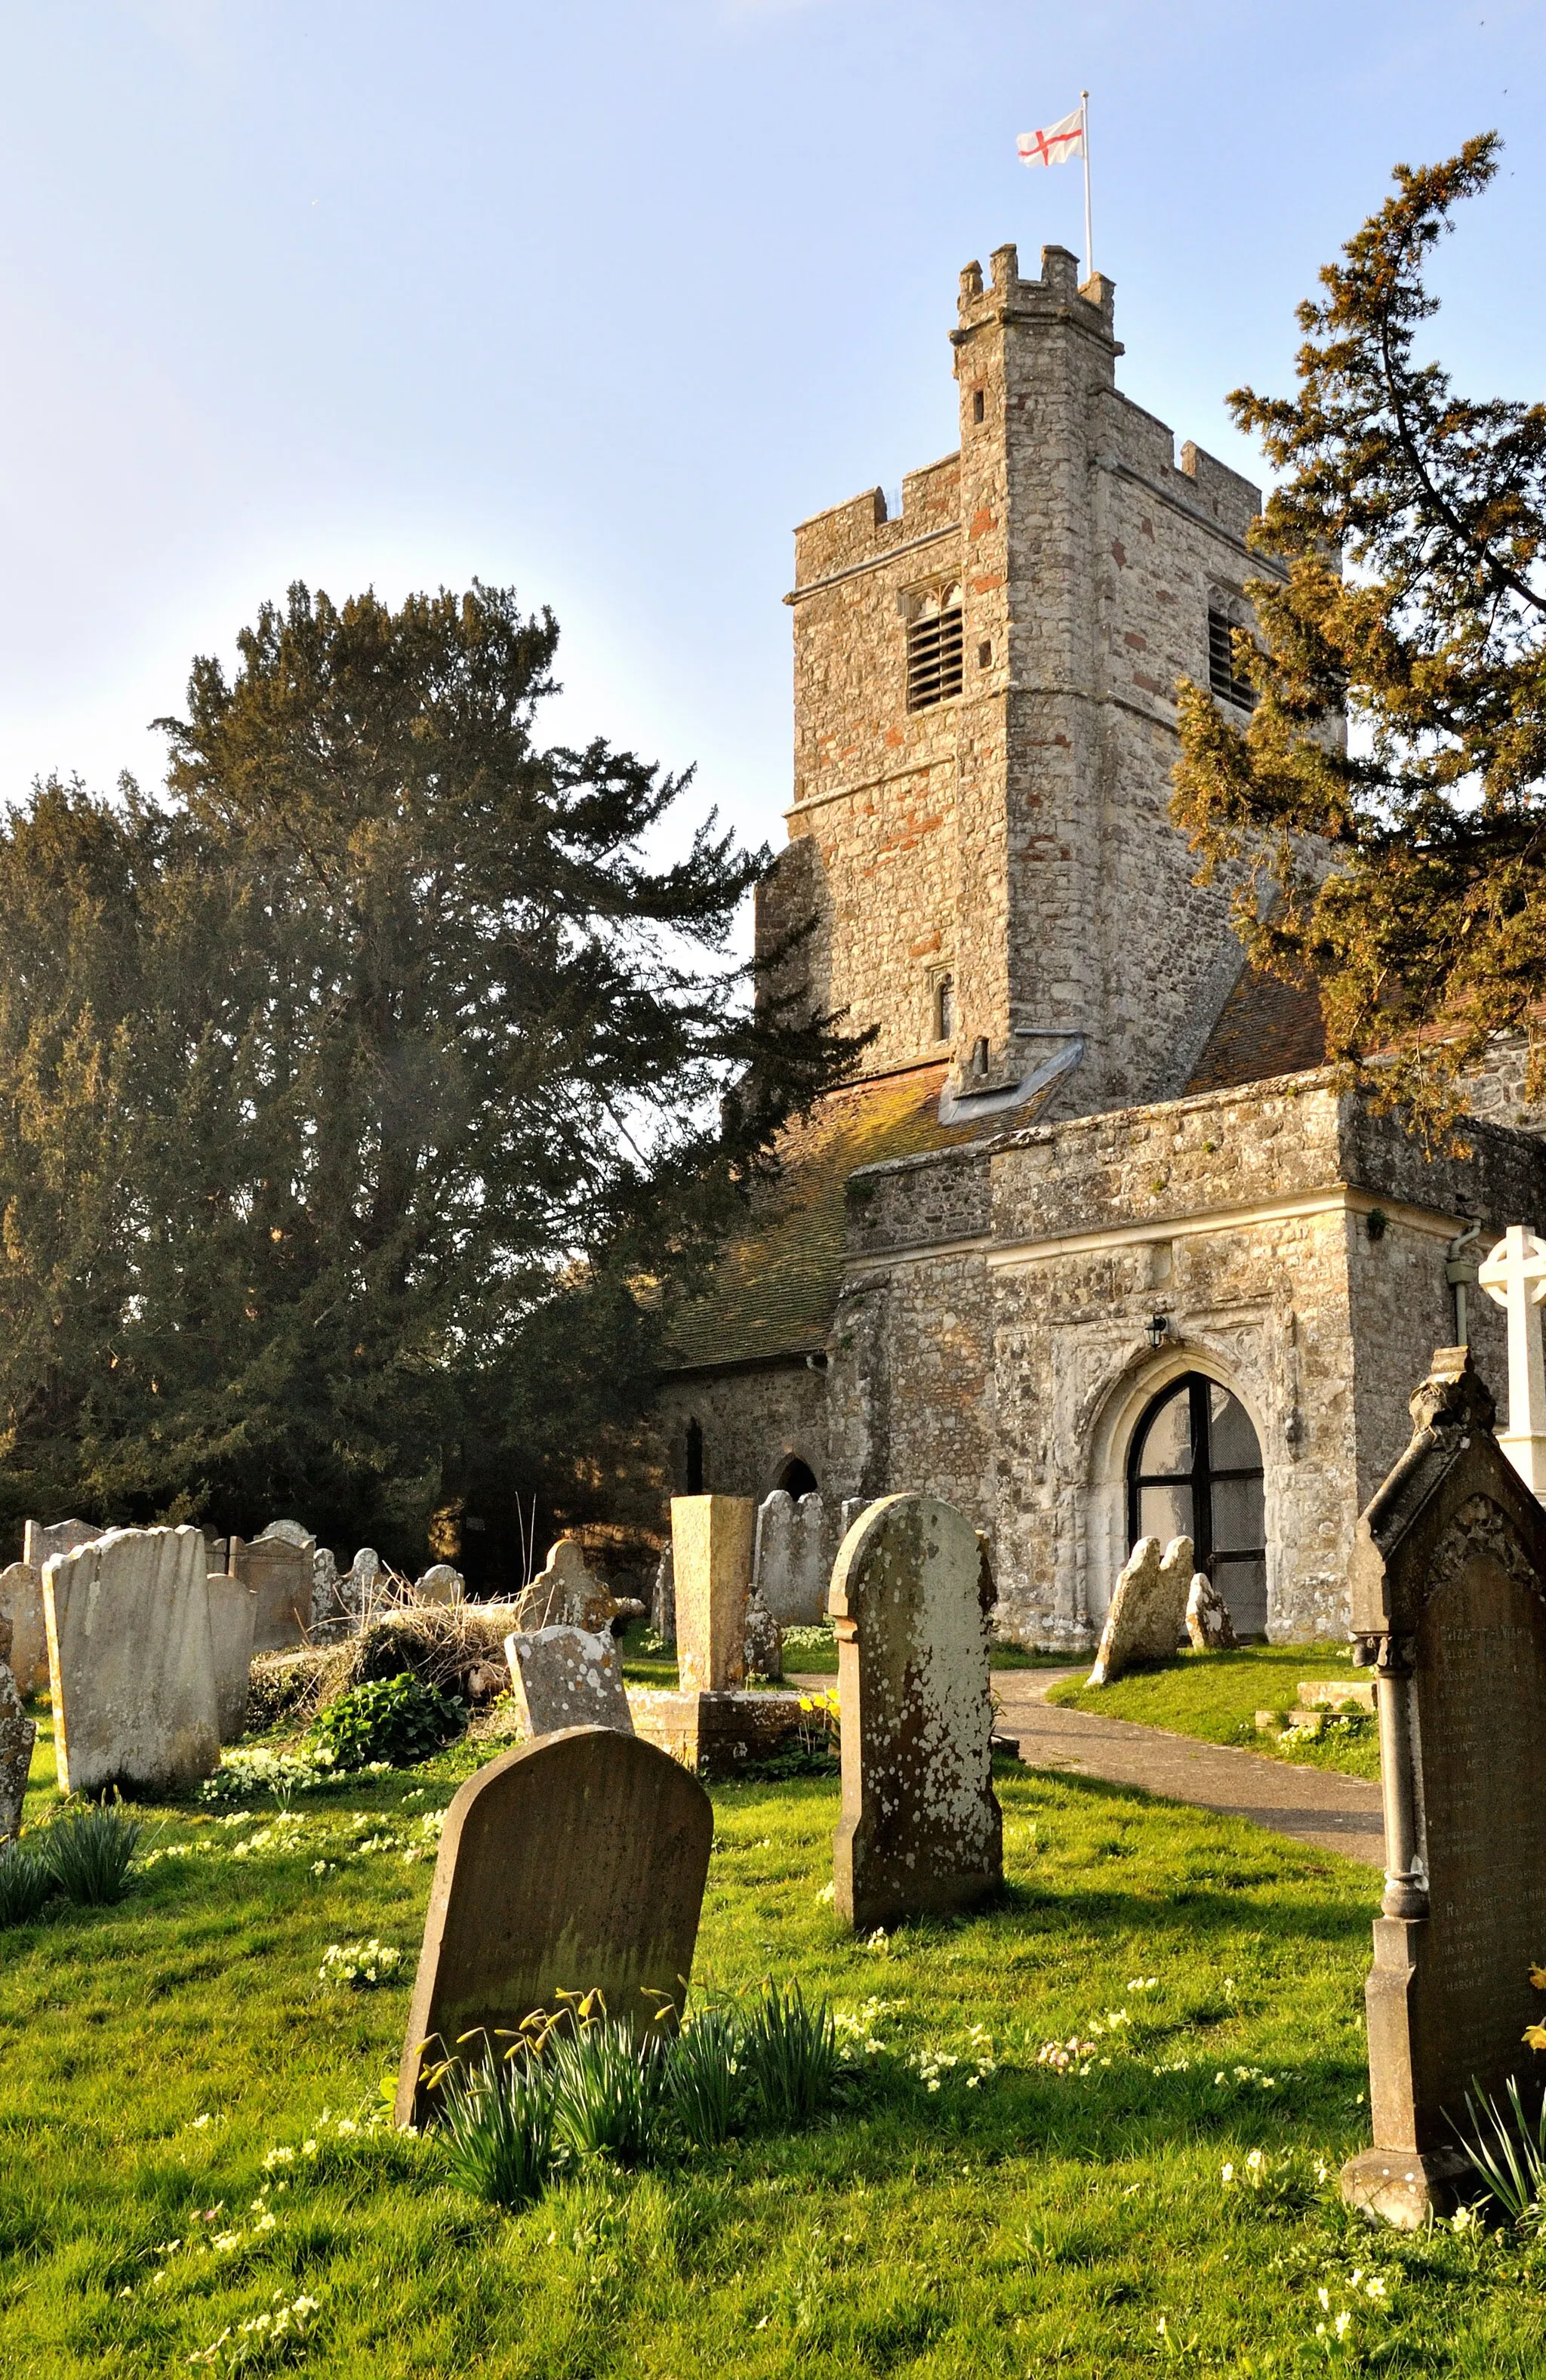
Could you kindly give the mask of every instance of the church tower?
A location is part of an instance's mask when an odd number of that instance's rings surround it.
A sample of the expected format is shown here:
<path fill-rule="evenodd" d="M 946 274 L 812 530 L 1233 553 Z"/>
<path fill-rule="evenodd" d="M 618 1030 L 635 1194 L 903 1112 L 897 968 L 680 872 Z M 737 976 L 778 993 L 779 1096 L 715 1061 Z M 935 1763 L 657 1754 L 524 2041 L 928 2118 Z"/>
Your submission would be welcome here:
<path fill-rule="evenodd" d="M 1167 818 L 1178 675 L 1190 674 L 1246 718 L 1251 695 L 1231 668 L 1230 628 L 1249 623 L 1245 579 L 1273 566 L 1245 544 L 1261 500 L 1253 485 L 1189 444 L 1177 463 L 1170 431 L 1117 390 L 1112 283 L 1098 274 L 1080 287 L 1073 256 L 1046 248 L 1038 280 L 1021 279 L 1014 246 L 962 273 L 953 347 L 960 424 L 960 451 L 907 476 L 895 516 L 876 489 L 804 522 L 796 533 L 794 783 L 787 849 L 765 887 L 758 915 L 765 943 L 803 914 L 817 920 L 801 957 L 814 1004 L 878 1030 L 864 1064 L 872 1075 L 947 1064 L 941 1123 L 1089 1112 L 1173 1095 L 1186 1081 L 1243 963 L 1227 921 L 1228 886 L 1195 887 L 1188 851 Z"/>

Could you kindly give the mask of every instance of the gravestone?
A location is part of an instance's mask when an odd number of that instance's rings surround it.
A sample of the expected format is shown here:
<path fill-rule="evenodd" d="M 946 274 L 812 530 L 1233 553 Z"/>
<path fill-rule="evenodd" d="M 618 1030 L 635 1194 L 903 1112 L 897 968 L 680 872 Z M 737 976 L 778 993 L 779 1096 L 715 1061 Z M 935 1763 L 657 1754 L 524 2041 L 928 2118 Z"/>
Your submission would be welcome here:
<path fill-rule="evenodd" d="M 752 1574 L 755 1507 L 751 1499 L 708 1495 L 671 1499 L 671 1513 L 679 1679 L 682 1692 L 715 1693 L 740 1690 L 745 1675 L 745 1625 Z"/>
<path fill-rule="evenodd" d="M 253 1653 L 294 1649 L 306 1643 L 310 1626 L 314 1578 L 310 1546 L 298 1544 L 286 1531 L 296 1524 L 282 1524 L 283 1534 L 269 1529 L 254 1540 L 230 1539 L 229 1572 L 256 1596 L 253 1635 Z"/>
<path fill-rule="evenodd" d="M 682 2010 L 690 1976 L 713 1835 L 713 1810 L 706 1791 L 674 1759 L 639 1738 L 605 1728 L 567 1729 L 496 1759 L 460 1788 L 448 1811 L 434 1877 L 399 2078 L 395 2115 L 400 2125 L 423 2121 L 433 2107 L 422 2073 L 444 2057 L 478 2060 L 485 2037 L 496 2058 L 528 2014 L 559 2009 L 559 1992 L 602 1992 L 609 2013 L 643 2030 L 664 2001 Z"/>
<path fill-rule="evenodd" d="M 637 1599 L 615 1597 L 607 1585 L 590 1572 L 579 1540 L 565 1536 L 550 1548 L 546 1569 L 530 1582 L 517 1600 L 518 1628 L 526 1632 L 555 1626 L 569 1626 L 595 1633 L 609 1626 L 615 1618 L 642 1614 L 643 1605 Z"/>
<path fill-rule="evenodd" d="M 1538 1499 L 1546 1499 L 1546 1363 L 1543 1359 L 1540 1305 L 1546 1297 L 1546 1246 L 1523 1226 L 1511 1226 L 1477 1271 L 1478 1282 L 1490 1297 L 1506 1308 L 1509 1393 L 1507 1430 L 1498 1434 L 1499 1446 Z"/>
<path fill-rule="evenodd" d="M 315 1550 L 316 1537 L 305 1525 L 293 1520 L 282 1519 L 270 1522 L 260 1535 L 263 1539 L 281 1538 L 309 1553 Z"/>
<path fill-rule="evenodd" d="M 16 1679 L 9 1666 L 0 1661 L 0 1843 L 18 1835 L 24 1799 L 37 1725 L 25 1712 Z"/>
<path fill-rule="evenodd" d="M 59 1784 L 63 1792 L 96 1792 L 108 1785 L 150 1789 L 183 1783 L 212 1773 L 219 1761 L 217 1695 L 202 1531 L 187 1527 L 112 1530 L 72 1551 L 53 1555 L 43 1571 Z"/>
<path fill-rule="evenodd" d="M 1187 1633 L 1186 1615 L 1193 1570 L 1193 1547 L 1190 1537 L 1178 1536 L 1162 1550 L 1158 1538 L 1141 1538 L 1121 1572 L 1108 1609 L 1088 1685 L 1096 1686 L 1113 1682 L 1136 1663 L 1173 1659 Z"/>
<path fill-rule="evenodd" d="M 44 1564 L 54 1554 L 73 1551 L 103 1533 L 92 1525 L 72 1519 L 52 1524 L 44 1524 L 30 1520 L 24 1524 L 23 1561 L 38 1572 L 40 1580 Z"/>
<path fill-rule="evenodd" d="M 465 1600 L 465 1581 L 461 1572 L 449 1563 L 439 1563 L 429 1566 L 415 1584 L 415 1596 L 420 1602 L 446 1606 L 460 1604 Z"/>
<path fill-rule="evenodd" d="M 239 1579 L 215 1572 L 207 1574 L 206 1585 L 212 1659 L 214 1667 L 217 1730 L 222 1745 L 236 1741 L 246 1730 L 256 1612 L 256 1594 Z"/>
<path fill-rule="evenodd" d="M 824 1558 L 824 1506 L 819 1493 L 814 1491 L 796 1500 L 786 1490 L 775 1490 L 757 1510 L 753 1584 L 773 1619 L 781 1626 L 818 1623 L 824 1616 L 828 1568 Z"/>
<path fill-rule="evenodd" d="M 971 1910 L 996 1892 L 1002 1884 L 1002 1825 L 991 1779 L 990 1615 L 996 1599 L 984 1544 L 965 1516 L 938 1499 L 904 1493 L 870 1504 L 845 1536 L 834 1568 L 828 1603 L 839 1645 L 843 1811 L 834 1845 L 836 1905 L 842 1917 L 863 1934 L 913 1915 Z"/>
<path fill-rule="evenodd" d="M 634 1727 L 622 1678 L 621 1648 L 609 1630 L 597 1633 L 559 1624 L 530 1633 L 513 1632 L 504 1639 L 513 1698 L 525 1734 L 529 1741 L 575 1726 L 598 1726 L 632 1733 Z"/>
<path fill-rule="evenodd" d="M 26 1562 L 16 1562 L 0 1571 L 0 1611 L 12 1627 L 12 1650 L 8 1660 L 21 1695 L 26 1696 L 46 1689 L 48 1682 L 48 1655 L 41 1573 Z"/>
<path fill-rule="evenodd" d="M 1186 1631 L 1195 1650 L 1238 1648 L 1229 1608 L 1222 1595 L 1205 1572 L 1198 1572 L 1192 1577 L 1186 1605 L 1185 1617 Z"/>
<path fill-rule="evenodd" d="M 747 1606 L 743 1665 L 746 1675 L 776 1680 L 782 1677 L 782 1631 L 758 1593 L 754 1590 Z"/>
<path fill-rule="evenodd" d="M 340 1582 L 335 1557 L 331 1548 L 318 1547 L 312 1554 L 311 1628 L 313 1632 L 332 1627 L 350 1617 L 340 1597 Z"/>
<path fill-rule="evenodd" d="M 1546 1951 L 1546 1516 L 1492 1433 L 1492 1401 L 1465 1349 L 1441 1349 L 1411 1403 L 1414 1439 L 1359 1518 L 1351 1570 L 1351 1620 L 1356 1660 L 1374 1670 L 1384 1808 L 1386 1880 L 1366 1991 L 1373 2146 L 1342 2168 L 1347 2203 L 1410 2229 L 1443 2209 L 1465 2173 L 1449 2119 L 1463 2123 L 1468 2089 L 1501 2095 L 1513 2074 L 1540 2085 L 1540 2066 L 1521 2037 L 1540 2013 L 1528 1970 Z"/>
<path fill-rule="evenodd" d="M 655 1578 L 650 1613 L 652 1625 L 667 1646 L 675 1646 L 675 1602 L 673 1557 L 669 1541 L 660 1553 Z"/>

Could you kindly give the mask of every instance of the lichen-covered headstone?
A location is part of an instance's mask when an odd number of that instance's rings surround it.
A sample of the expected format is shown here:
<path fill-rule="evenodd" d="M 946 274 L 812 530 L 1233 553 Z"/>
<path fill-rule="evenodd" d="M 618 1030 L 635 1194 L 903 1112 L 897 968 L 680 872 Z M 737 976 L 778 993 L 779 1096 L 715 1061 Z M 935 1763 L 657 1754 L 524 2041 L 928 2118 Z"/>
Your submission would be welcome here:
<path fill-rule="evenodd" d="M 93 1792 L 115 1783 L 134 1789 L 173 1786 L 211 1774 L 219 1761 L 220 1737 L 203 1533 L 187 1527 L 113 1530 L 46 1562 L 43 1574 L 59 1785 L 64 1792 Z"/>
<path fill-rule="evenodd" d="M 47 1635 L 43 1609 L 41 1572 L 26 1562 L 16 1562 L 0 1571 L 0 1612 L 11 1623 L 12 1646 L 9 1664 L 23 1696 L 44 1690 L 48 1682 Z"/>
<path fill-rule="evenodd" d="M 1195 1650 L 1234 1649 L 1238 1645 L 1230 1612 L 1223 1596 L 1206 1573 L 1199 1571 L 1192 1577 L 1186 1605 L 1185 1622 L 1190 1640 Z"/>
<path fill-rule="evenodd" d="M 786 1490 L 774 1490 L 757 1510 L 753 1578 L 755 1590 L 779 1625 L 816 1624 L 824 1616 L 828 1571 L 825 1560 L 824 1510 L 821 1495 L 814 1491 L 796 1500 Z"/>
<path fill-rule="evenodd" d="M 632 1733 L 634 1727 L 622 1677 L 621 1648 L 610 1631 L 593 1633 L 560 1624 L 527 1633 L 513 1633 L 504 1639 L 513 1698 L 525 1735 L 529 1741 L 575 1726 L 600 1726 Z"/>
<path fill-rule="evenodd" d="M 217 1728 L 222 1745 L 237 1740 L 246 1730 L 257 1599 L 255 1594 L 242 1580 L 220 1573 L 209 1573 L 206 1584 L 216 1692 Z"/>
<path fill-rule="evenodd" d="M 745 1675 L 778 1680 L 782 1676 L 782 1631 L 758 1593 L 754 1592 L 747 1605 L 743 1659 Z"/>
<path fill-rule="evenodd" d="M 741 1689 L 745 1675 L 745 1624 L 752 1581 L 755 1506 L 752 1499 L 709 1495 L 672 1499 L 671 1514 L 679 1680 L 682 1692 L 719 1693 Z"/>
<path fill-rule="evenodd" d="M 448 1811 L 434 1877 L 399 2080 L 395 2111 L 400 2123 L 423 2121 L 434 2106 L 423 2074 L 446 2057 L 477 2063 L 486 2045 L 497 2059 L 526 2016 L 560 2008 L 560 1993 L 602 1992 L 609 2013 L 639 2028 L 655 2023 L 661 2005 L 685 2006 L 713 1834 L 713 1808 L 703 1787 L 676 1760 L 638 1737 L 586 1727 L 550 1735 L 494 1761 L 462 1786 Z"/>
<path fill-rule="evenodd" d="M 546 1569 L 530 1582 L 517 1600 L 518 1626 L 524 1632 L 556 1626 L 576 1627 L 593 1633 L 608 1627 L 616 1617 L 640 1614 L 644 1607 L 637 1599 L 615 1597 L 607 1585 L 589 1571 L 582 1544 L 575 1538 L 565 1536 L 550 1548 Z"/>
<path fill-rule="evenodd" d="M 834 1844 L 836 1903 L 841 1916 L 862 1933 L 923 1913 L 967 1911 L 992 1896 L 1002 1884 L 1002 1824 L 991 1777 L 990 1615 L 996 1599 L 985 1547 L 963 1513 L 933 1497 L 904 1493 L 869 1505 L 846 1536 L 834 1566 L 828 1603 L 839 1642 L 843 1813 Z"/>
<path fill-rule="evenodd" d="M 1431 1372 L 1410 1402 L 1417 1434 L 1359 1521 L 1349 1579 L 1355 1658 L 1373 1670 L 1380 1734 L 1387 1874 L 1366 1991 L 1373 2146 L 1342 2168 L 1344 2199 L 1404 2228 L 1420 2228 L 1476 2181 L 1455 2149 L 1468 2092 L 1504 2096 L 1511 2078 L 1523 2083 L 1527 2109 L 1539 2106 L 1541 2061 L 1524 2038 L 1541 2012 L 1529 1971 L 1546 1956 L 1546 1514 L 1492 1434 L 1493 1401 L 1463 1348 L 1436 1350 Z"/>
<path fill-rule="evenodd" d="M 650 1611 L 651 1623 L 666 1645 L 675 1646 L 675 1601 L 673 1555 L 669 1540 L 660 1553 L 655 1577 Z"/>
<path fill-rule="evenodd" d="M 18 1836 L 36 1730 L 36 1723 L 26 1715 L 14 1674 L 8 1665 L 0 1663 L 0 1842 Z"/>
<path fill-rule="evenodd" d="M 444 1606 L 460 1604 L 466 1598 L 464 1575 L 450 1563 L 437 1563 L 427 1569 L 415 1584 L 415 1596 L 419 1602 Z"/>
<path fill-rule="evenodd" d="M 1110 1682 L 1137 1663 L 1173 1659 L 1187 1631 L 1186 1614 L 1193 1569 L 1193 1548 L 1190 1537 L 1178 1536 L 1162 1550 L 1159 1539 L 1152 1536 L 1140 1539 L 1119 1576 L 1106 1616 L 1095 1660 L 1087 1682 L 1092 1687 Z"/>

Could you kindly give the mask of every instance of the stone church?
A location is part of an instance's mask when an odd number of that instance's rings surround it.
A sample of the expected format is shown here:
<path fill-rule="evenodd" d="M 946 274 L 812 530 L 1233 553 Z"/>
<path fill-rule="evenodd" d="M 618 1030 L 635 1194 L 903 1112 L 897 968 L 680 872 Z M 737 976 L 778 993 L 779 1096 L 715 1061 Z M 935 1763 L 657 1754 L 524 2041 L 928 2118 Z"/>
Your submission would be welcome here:
<path fill-rule="evenodd" d="M 796 738 L 788 844 L 761 889 L 757 929 L 766 950 L 798 918 L 815 920 L 796 958 L 812 1004 L 874 1031 L 856 1080 L 789 1136 L 782 1176 L 683 1323 L 661 1405 L 679 1491 L 821 1493 L 832 1534 L 843 1500 L 919 1488 L 956 1502 L 989 1537 L 1003 1633 L 1031 1645 L 1088 1646 L 1135 1537 L 1188 1531 L 1243 1632 L 1283 1641 L 1346 1633 L 1346 1579 L 1357 1513 L 1410 1435 L 1406 1402 L 1436 1346 L 1469 1333 L 1483 1374 L 1504 1387 L 1503 1318 L 1473 1287 L 1475 1257 L 1510 1222 L 1546 1222 L 1546 1153 L 1511 1092 L 1506 1052 L 1478 1090 L 1468 1158 L 1429 1160 L 1395 1123 L 1329 1085 L 1316 1002 L 1250 971 L 1228 924 L 1228 881 L 1202 889 L 1166 809 L 1177 747 L 1175 683 L 1187 674 L 1243 723 L 1252 694 L 1235 674 L 1230 631 L 1250 622 L 1243 585 L 1274 566 L 1246 547 L 1260 492 L 1119 393 L 1113 285 L 1054 247 L 1026 280 L 1012 245 L 962 273 L 953 346 L 960 450 L 907 476 L 895 514 L 874 488 L 798 528 L 792 591 Z"/>

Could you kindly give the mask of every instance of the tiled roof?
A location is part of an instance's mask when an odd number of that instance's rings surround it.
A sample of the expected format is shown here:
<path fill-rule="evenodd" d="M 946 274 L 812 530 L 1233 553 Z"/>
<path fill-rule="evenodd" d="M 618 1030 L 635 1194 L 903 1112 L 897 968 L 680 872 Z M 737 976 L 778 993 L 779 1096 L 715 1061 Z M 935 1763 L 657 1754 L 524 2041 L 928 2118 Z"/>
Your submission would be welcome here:
<path fill-rule="evenodd" d="M 1228 1088 L 1323 1065 L 1325 1062 L 1324 1030 L 1318 993 L 1259 973 L 1248 964 L 1217 1017 L 1182 1096 Z"/>
<path fill-rule="evenodd" d="M 947 1070 L 941 1065 L 884 1077 L 828 1096 L 806 1122 L 791 1129 L 781 1147 L 781 1176 L 757 1197 L 747 1231 L 723 1251 L 706 1293 L 684 1312 L 675 1330 L 675 1362 L 685 1368 L 818 1350 L 824 1343 L 835 1308 L 842 1273 L 846 1180 L 859 1166 L 968 1142 L 977 1135 L 970 1124 L 945 1130 L 937 1121 L 938 1094 Z"/>

